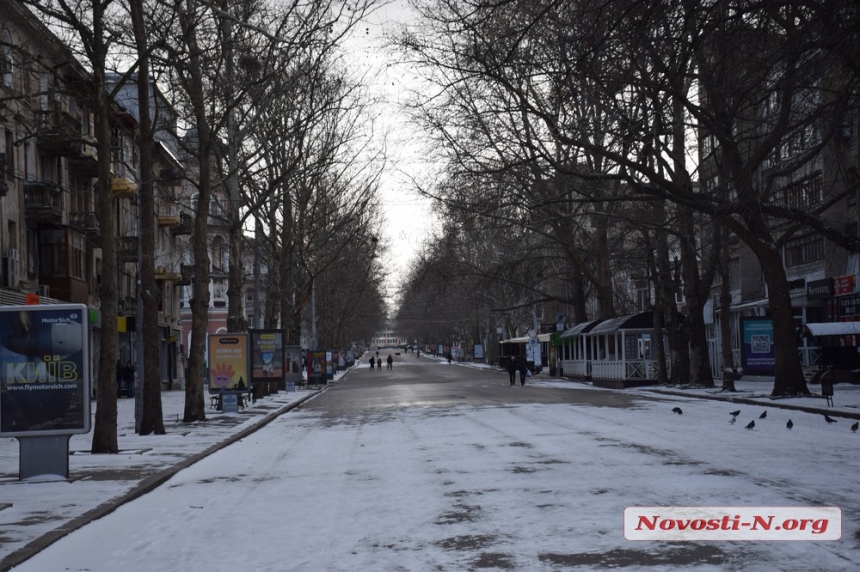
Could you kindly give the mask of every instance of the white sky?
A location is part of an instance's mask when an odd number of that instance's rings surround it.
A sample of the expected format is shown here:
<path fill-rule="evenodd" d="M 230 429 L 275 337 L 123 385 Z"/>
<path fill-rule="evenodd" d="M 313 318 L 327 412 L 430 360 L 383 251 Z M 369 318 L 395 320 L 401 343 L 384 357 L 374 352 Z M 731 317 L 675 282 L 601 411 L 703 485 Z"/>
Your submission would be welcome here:
<path fill-rule="evenodd" d="M 371 80 L 371 93 L 383 101 L 380 131 L 388 131 L 390 135 L 388 149 L 391 163 L 382 180 L 380 202 L 377 206 L 386 220 L 386 242 L 390 248 L 389 268 L 392 272 L 389 282 L 389 296 L 394 292 L 401 274 L 408 266 L 409 262 L 420 249 L 432 223 L 428 202 L 413 192 L 412 177 L 420 179 L 426 176 L 428 165 L 422 137 L 410 123 L 401 106 L 407 102 L 409 90 L 413 88 L 414 82 L 410 80 L 408 68 L 397 62 L 397 58 L 383 48 L 385 34 L 394 33 L 400 25 L 410 23 L 414 15 L 406 0 L 394 0 L 381 7 L 369 16 L 369 20 L 356 28 L 356 33 L 346 45 L 346 58 L 356 74 L 367 75 Z"/>
<path fill-rule="evenodd" d="M 627 570 L 857 570 L 860 491 L 855 485 L 860 465 L 860 433 L 851 434 L 846 418 L 828 426 L 821 415 L 768 408 L 770 384 L 740 381 L 739 389 L 753 389 L 763 405 L 754 406 L 672 397 L 631 408 L 593 407 L 584 404 L 383 408 L 349 419 L 327 419 L 308 409 L 289 412 L 252 435 L 181 472 L 158 489 L 68 536 L 17 568 L 16 572 L 67 570 L 146 572 L 153 570 L 215 571 L 355 570 L 465 570 L 492 561 L 522 571 L 559 570 L 551 562 L 575 554 L 608 554 L 606 562 Z M 838 506 L 843 512 L 842 540 L 826 542 L 714 542 L 697 544 L 626 541 L 621 518 L 626 506 L 675 506 Z M 24 541 L 132 487 L 135 482 L 84 480 L 72 482 L 20 483 L 7 476 L 0 484 L 0 501 L 14 505 L 1 511 L 3 535 L 0 557 L 21 546 Z M 113 456 L 71 455 L 72 474 L 142 464 L 163 467 L 203 449 L 251 422 L 248 415 L 213 415 L 207 424 L 176 427 L 173 421 L 182 408 L 182 393 L 173 391 L 163 397 L 170 434 L 156 438 L 132 435 L 131 400 L 120 400 L 122 454 Z M 494 380 L 474 380 L 505 391 L 538 392 L 549 386 L 599 391 L 574 382 L 538 381 L 511 389 L 500 373 Z M 860 404 L 860 386 L 836 385 L 837 410 L 856 411 Z M 0 445 L 0 466 L 5 475 L 16 474 L 17 443 L 5 438 Z M 256 420 L 297 395 L 282 394 L 259 401 L 253 411 Z M 671 554 L 690 557 L 695 566 L 671 567 L 661 560 Z M 75 436 L 70 449 L 77 452 L 88 450 L 90 436 Z M 407 359 L 400 367 L 452 367 L 423 358 L 420 365 Z M 712 565 L 696 559 L 694 549 L 729 563 Z M 823 400 L 808 398 L 795 403 L 823 407 Z M 742 411 L 735 425 L 727 423 L 734 408 Z M 751 419 L 758 421 L 754 431 L 742 428 Z M 790 434 L 784 425 L 790 417 L 795 425 Z M 684 415 L 670 412 L 679 405 Z M 767 408 L 767 420 L 757 418 Z"/>

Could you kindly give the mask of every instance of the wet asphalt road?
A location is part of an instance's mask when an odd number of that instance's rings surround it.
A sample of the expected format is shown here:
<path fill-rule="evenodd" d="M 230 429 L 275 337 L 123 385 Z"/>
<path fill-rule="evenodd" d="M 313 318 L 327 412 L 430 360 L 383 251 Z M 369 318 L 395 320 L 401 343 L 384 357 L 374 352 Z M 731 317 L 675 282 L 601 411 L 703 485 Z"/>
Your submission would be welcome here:
<path fill-rule="evenodd" d="M 512 405 L 535 403 L 558 404 L 578 404 L 609 407 L 628 407 L 645 398 L 607 391 L 543 388 L 538 391 L 531 387 L 529 378 L 524 386 L 520 385 L 518 375 L 516 387 L 510 386 L 507 372 L 483 370 L 455 363 L 451 364 L 424 356 L 420 358 L 411 353 L 396 355 L 392 352 L 395 361 L 392 369 L 370 370 L 366 357 L 356 369 L 352 371 L 346 380 L 305 405 L 305 409 L 321 411 L 328 416 L 347 416 L 383 409 L 413 407 L 451 407 L 463 405 L 477 407 L 501 407 Z M 379 352 L 384 361 L 389 352 Z"/>

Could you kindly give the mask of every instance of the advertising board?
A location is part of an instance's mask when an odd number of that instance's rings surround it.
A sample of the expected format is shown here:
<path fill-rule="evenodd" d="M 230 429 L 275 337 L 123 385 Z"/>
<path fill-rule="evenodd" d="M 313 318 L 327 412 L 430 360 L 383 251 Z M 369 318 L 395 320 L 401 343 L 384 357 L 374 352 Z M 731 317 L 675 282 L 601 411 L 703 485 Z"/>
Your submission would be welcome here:
<path fill-rule="evenodd" d="M 249 366 L 248 335 L 244 333 L 231 333 L 227 334 L 208 334 L 209 376 L 208 384 L 210 393 L 217 393 L 235 391 L 246 391 L 250 377 Z"/>
<path fill-rule="evenodd" d="M 87 306 L 78 304 L 55 305 L 0 306 L 0 417 L 0 435 L 17 437 L 70 435 L 87 433 L 90 429 L 90 375 L 88 321 Z"/>

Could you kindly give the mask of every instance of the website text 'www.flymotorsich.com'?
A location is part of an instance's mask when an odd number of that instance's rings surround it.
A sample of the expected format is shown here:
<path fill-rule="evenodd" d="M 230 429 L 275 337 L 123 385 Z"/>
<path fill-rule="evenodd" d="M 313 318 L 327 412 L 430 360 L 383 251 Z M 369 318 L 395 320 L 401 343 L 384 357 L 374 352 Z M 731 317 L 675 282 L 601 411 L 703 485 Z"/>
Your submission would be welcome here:
<path fill-rule="evenodd" d="M 728 541 L 747 540 L 756 541 L 779 540 L 837 540 L 841 538 L 842 524 L 841 508 L 835 507 L 627 507 L 624 511 L 624 537 L 629 540 L 683 541 Z"/>

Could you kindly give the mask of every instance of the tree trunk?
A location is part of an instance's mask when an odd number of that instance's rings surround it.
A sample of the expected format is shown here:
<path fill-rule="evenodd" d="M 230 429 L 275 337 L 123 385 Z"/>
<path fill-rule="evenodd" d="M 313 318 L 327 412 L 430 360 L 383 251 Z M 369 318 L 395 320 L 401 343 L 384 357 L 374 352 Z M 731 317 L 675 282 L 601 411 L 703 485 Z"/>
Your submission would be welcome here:
<path fill-rule="evenodd" d="M 207 373 L 204 358 L 208 324 L 210 265 L 208 250 L 208 219 L 211 194 L 211 136 L 205 99 L 200 49 L 196 38 L 197 28 L 195 5 L 191 0 L 187 0 L 187 8 L 181 19 L 183 34 L 187 41 L 190 53 L 189 73 L 190 77 L 189 95 L 191 99 L 198 136 L 197 144 L 199 171 L 198 199 L 192 240 L 195 270 L 190 305 L 192 316 L 192 334 L 189 348 L 188 371 L 189 378 L 186 382 L 185 405 L 183 422 L 205 421 L 204 380 Z"/>
<path fill-rule="evenodd" d="M 730 245 L 729 238 L 730 234 L 727 228 L 720 226 L 717 231 L 720 235 L 719 245 L 720 251 L 720 272 L 722 276 L 722 282 L 720 286 L 720 312 L 719 321 L 721 347 L 723 391 L 735 392 L 735 365 L 732 348 L 731 335 L 731 287 L 730 264 Z"/>
<path fill-rule="evenodd" d="M 765 246 L 760 248 L 758 257 L 767 283 L 769 306 L 773 321 L 775 365 L 774 375 L 775 379 L 771 396 L 782 396 L 809 395 L 798 349 L 794 319 L 789 288 L 779 248 L 769 248 Z"/>
<path fill-rule="evenodd" d="M 143 17 L 143 0 L 132 0 L 130 6 L 136 47 L 139 59 L 137 86 L 139 116 L 140 180 L 140 234 L 141 248 L 140 267 L 141 295 L 143 303 L 141 342 L 143 346 L 142 393 L 138 398 L 143 401 L 142 414 L 139 430 L 139 435 L 165 434 L 161 400 L 160 355 L 160 338 L 158 330 L 158 303 L 161 296 L 156 284 L 153 258 L 156 247 L 155 230 L 153 159 L 153 130 L 150 115 L 149 63 L 147 40 Z M 139 364 L 137 371 L 142 371 Z"/>
<path fill-rule="evenodd" d="M 117 385 L 115 381 L 118 350 L 118 338 L 117 319 L 118 311 L 117 288 L 117 240 L 114 213 L 114 198 L 112 188 L 111 161 L 112 156 L 110 123 L 109 118 L 111 101 L 106 89 L 105 64 L 106 47 L 102 38 L 103 26 L 103 13 L 97 8 L 93 8 L 93 34 L 94 56 L 93 83 L 98 154 L 98 214 L 101 228 L 102 268 L 102 279 L 99 287 L 102 321 L 98 370 L 97 403 L 91 453 L 118 453 L 117 430 Z"/>

